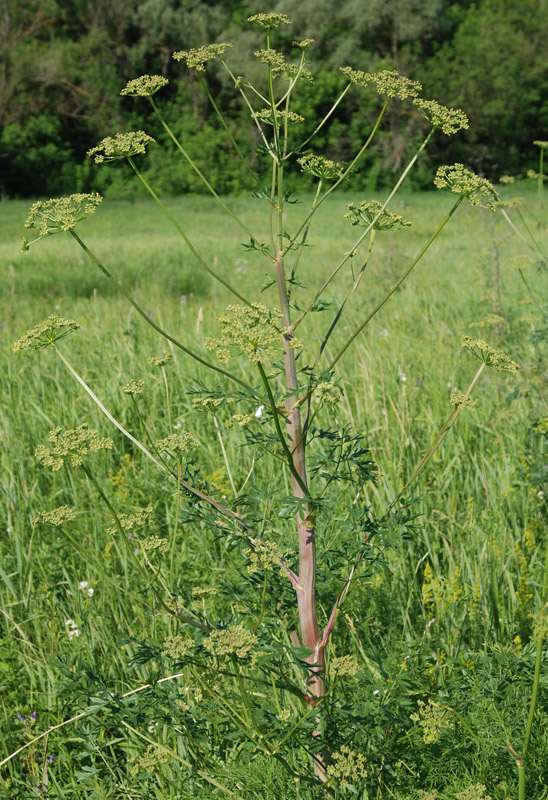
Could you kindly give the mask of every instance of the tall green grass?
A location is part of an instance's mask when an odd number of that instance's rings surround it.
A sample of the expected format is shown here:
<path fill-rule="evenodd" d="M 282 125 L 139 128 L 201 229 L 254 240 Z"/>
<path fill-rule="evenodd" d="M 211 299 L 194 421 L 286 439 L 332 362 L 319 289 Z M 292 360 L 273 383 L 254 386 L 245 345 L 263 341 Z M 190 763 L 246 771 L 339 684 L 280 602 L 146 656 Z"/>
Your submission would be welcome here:
<path fill-rule="evenodd" d="M 535 324 L 531 301 L 514 265 L 523 248 L 501 221 L 463 205 L 412 275 L 337 367 L 347 400 L 335 411 L 337 423 L 363 433 L 383 476 L 364 501 L 381 514 L 409 476 L 448 415 L 451 390 L 465 390 L 475 366 L 460 347 L 460 333 L 478 335 L 505 350 L 523 368 L 518 376 L 485 374 L 477 391 L 478 407 L 464 411 L 409 495 L 407 536 L 383 552 L 382 565 L 354 588 L 330 654 L 346 639 L 363 670 L 359 691 L 379 713 L 385 727 L 371 734 L 391 741 L 393 760 L 369 767 L 389 782 L 393 797 L 415 797 L 420 788 L 450 799 L 469 785 L 484 784 L 493 800 L 514 796 L 516 781 L 511 747 L 518 750 L 524 729 L 534 653 L 530 641 L 539 595 L 546 536 L 536 473 L 548 467 L 533 427 L 537 405 L 531 370 L 538 358 L 530 338 Z M 60 346 L 114 416 L 140 439 L 166 437 L 180 423 L 198 438 L 197 465 L 212 483 L 229 493 L 228 474 L 218 470 L 221 443 L 210 418 L 193 411 L 190 392 L 196 379 L 211 383 L 211 377 L 176 352 L 163 372 L 147 361 L 165 346 L 119 297 L 69 237 L 54 237 L 25 257 L 17 251 L 27 205 L 1 203 L 0 280 L 2 295 L 0 436 L 2 443 L 0 542 L 1 759 L 34 735 L 94 704 L 101 692 L 123 693 L 162 677 L 162 658 L 144 664 L 135 641 L 160 644 L 174 628 L 124 543 L 106 532 L 111 521 L 91 483 L 79 472 L 46 473 L 32 454 L 54 426 L 73 427 L 83 421 L 114 439 L 114 452 L 97 456 L 93 474 L 120 512 L 153 503 L 158 533 L 174 540 L 174 566 L 181 594 L 203 585 L 222 586 L 235 569 L 232 553 L 222 540 L 210 540 L 198 524 L 177 527 L 175 490 L 106 421 L 52 352 L 12 355 L 8 345 L 51 312 L 80 321 L 83 329 Z M 196 267 L 157 209 L 146 200 L 109 202 L 81 226 L 82 238 L 143 306 L 170 332 L 201 351 L 229 297 Z M 1 768 L 0 797 L 34 797 L 46 774 L 51 798 L 168 798 L 228 796 L 172 757 L 143 778 L 130 761 L 147 742 L 117 723 L 107 704 L 94 715 L 49 735 L 44 773 L 45 740 Z M 274 764 L 249 758 L 236 742 L 224 743 L 224 764 L 206 749 L 198 706 L 194 707 L 196 739 L 189 742 L 168 721 L 184 713 L 176 682 L 134 698 L 129 717 L 145 737 L 159 738 L 186 762 L 199 755 L 204 770 L 241 798 L 310 797 Z M 449 197 L 427 194 L 403 194 L 392 209 L 414 223 L 409 233 L 383 235 L 362 284 L 328 347 L 327 358 L 393 282 L 452 203 Z M 229 279 L 236 273 L 248 296 L 269 302 L 267 261 L 242 247 L 241 238 L 207 198 L 174 198 L 168 204 L 206 260 Z M 353 231 L 343 216 L 351 195 L 326 201 L 314 223 L 314 246 L 305 249 L 296 300 L 305 303 L 313 289 L 352 242 Z M 546 797 L 547 702 L 542 696 L 535 722 L 530 765 L 530 798 Z M 420 698 L 444 698 L 449 722 L 432 745 L 424 741 L 421 726 L 408 721 Z M 243 434 L 220 429 L 234 482 L 243 484 L 255 457 Z M 32 523 L 39 512 L 64 504 L 77 508 L 77 520 L 59 529 Z M 504 331 L 500 338 L 488 316 L 493 310 L 493 271 L 496 258 L 501 266 Z M 344 511 L 318 534 L 318 548 L 345 549 Z M 245 198 L 229 200 L 261 242 L 261 210 Z M 351 279 L 350 268 L 327 293 L 335 309 Z M 133 378 L 145 379 L 145 392 L 133 403 L 121 387 Z M 234 602 L 221 593 L 208 612 L 221 616 Z M 541 297 L 546 277 L 530 269 L 529 282 Z M 307 317 L 307 339 L 318 335 L 317 314 Z M 149 733 L 149 707 L 165 711 Z M 66 620 L 75 620 L 82 635 L 68 639 Z M 16 717 L 37 711 L 36 723 L 26 726 Z M 326 577 L 322 591 L 337 591 L 336 579 Z M 92 598 L 78 586 L 84 580 L 94 591 Z"/>

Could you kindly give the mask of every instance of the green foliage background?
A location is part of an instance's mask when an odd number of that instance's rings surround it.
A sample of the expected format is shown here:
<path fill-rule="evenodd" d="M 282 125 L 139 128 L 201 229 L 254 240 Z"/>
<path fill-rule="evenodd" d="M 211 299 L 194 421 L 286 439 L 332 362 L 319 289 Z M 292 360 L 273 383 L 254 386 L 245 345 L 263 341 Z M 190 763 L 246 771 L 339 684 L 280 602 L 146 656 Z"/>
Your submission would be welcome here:
<path fill-rule="evenodd" d="M 260 68 L 249 54 L 260 45 L 260 34 L 247 24 L 248 15 L 267 10 L 289 13 L 294 23 L 285 33 L 288 46 L 294 38 L 315 37 L 310 57 L 319 74 L 315 83 L 301 93 L 298 110 L 309 122 L 322 116 L 337 84 L 343 82 L 337 68 L 347 65 L 368 71 L 393 67 L 424 84 L 424 95 L 449 106 L 462 107 L 470 117 L 470 130 L 453 142 L 443 136 L 425 159 L 414 181 L 425 186 L 439 163 L 460 160 L 492 179 L 528 168 L 532 140 L 545 138 L 548 125 L 548 18 L 546 0 L 489 0 L 449 2 L 445 0 L 341 1 L 335 10 L 329 0 L 304 0 L 290 10 L 280 1 L 267 8 L 259 0 L 207 2 L 198 0 L 24 0 L 5 0 L 0 13 L 0 192 L 3 196 L 22 197 L 95 189 L 123 197 L 131 192 L 129 171 L 96 171 L 84 153 L 101 138 L 123 130 L 142 128 L 159 139 L 160 148 L 152 149 L 147 171 L 159 191 L 174 194 L 201 191 L 195 176 L 164 143 L 164 137 L 149 121 L 148 105 L 118 96 L 126 81 L 145 73 L 167 75 L 171 82 L 161 97 L 168 105 L 166 118 L 199 165 L 222 193 L 243 193 L 248 187 L 237 161 L 225 158 L 229 145 L 194 74 L 171 60 L 171 52 L 220 40 L 235 44 L 228 58 L 235 74 L 245 73 L 253 80 Z M 394 108 L 387 131 L 354 181 L 355 188 L 387 183 L 403 163 L 421 134 L 422 118 L 415 112 Z M 318 142 L 326 156 L 342 161 L 355 152 L 374 109 L 356 92 L 340 107 Z M 235 131 L 239 130 L 243 149 L 255 147 L 251 125 L 225 78 L 213 65 L 213 95 L 226 107 L 230 102 Z"/>

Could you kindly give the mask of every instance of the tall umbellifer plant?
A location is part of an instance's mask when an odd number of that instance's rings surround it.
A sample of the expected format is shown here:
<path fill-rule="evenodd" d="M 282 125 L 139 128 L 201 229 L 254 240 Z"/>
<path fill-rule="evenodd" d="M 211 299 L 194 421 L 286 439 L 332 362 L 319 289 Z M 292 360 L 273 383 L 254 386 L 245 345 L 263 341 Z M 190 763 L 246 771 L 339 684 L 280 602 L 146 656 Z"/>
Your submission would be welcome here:
<path fill-rule="evenodd" d="M 200 266 L 234 295 L 235 300 L 218 319 L 218 333 L 205 341 L 205 352 L 164 330 L 144 311 L 82 239 L 75 226 L 101 202 L 99 195 L 75 195 L 33 205 L 26 226 L 38 230 L 38 238 L 67 231 L 149 325 L 174 346 L 212 372 L 217 383 L 213 389 L 198 381 L 194 388 L 194 408 L 225 416 L 228 425 L 244 427 L 248 441 L 273 463 L 274 481 L 253 486 L 253 478 L 229 500 L 217 495 L 193 467 L 195 440 L 188 430 L 146 446 L 119 424 L 70 363 L 57 342 L 78 325 L 52 316 L 20 340 L 18 350 L 52 345 L 72 375 L 122 433 L 177 484 L 177 519 L 208 527 L 240 547 L 245 582 L 226 622 L 215 624 L 182 602 L 178 575 L 174 574 L 173 543 L 146 539 L 134 555 L 144 569 L 154 570 L 159 601 L 182 627 L 158 652 L 189 670 L 202 693 L 217 702 L 225 722 L 254 752 L 276 757 L 295 778 L 345 789 L 366 780 L 367 767 L 359 745 L 352 747 L 353 729 L 345 730 L 330 713 L 346 675 L 356 671 L 350 653 L 326 662 L 326 649 L 340 611 L 361 570 L 375 560 L 376 545 L 393 519 L 392 510 L 427 462 L 459 414 L 486 364 L 513 371 L 515 364 L 482 341 L 463 341 L 481 363 L 466 392 L 452 397 L 454 408 L 443 428 L 383 517 L 374 520 L 368 507 L 352 502 L 378 474 L 362 436 L 330 422 L 330 410 L 341 398 L 336 369 L 355 340 L 404 281 L 464 200 L 492 209 L 497 194 L 491 185 L 459 164 L 439 169 L 434 184 L 455 194 L 455 202 L 415 258 L 403 270 L 391 288 L 329 358 L 327 344 L 360 286 L 378 235 L 411 224 L 387 208 L 437 130 L 449 136 L 469 126 L 464 113 L 420 97 L 421 85 L 391 70 L 370 74 L 348 67 L 342 69 L 347 84 L 305 141 L 299 139 L 300 116 L 291 109 L 298 83 L 313 80 L 305 59 L 311 40 L 293 43 L 300 56 L 293 61 L 271 46 L 277 28 L 290 24 L 282 14 L 257 14 L 248 20 L 265 32 L 265 47 L 254 53 L 265 70 L 264 89 L 234 75 L 224 57 L 231 45 L 219 43 L 173 54 L 195 72 L 238 156 L 245 161 L 231 128 L 206 84 L 207 63 L 217 58 L 226 71 L 257 129 L 263 156 L 271 162 L 269 184 L 246 163 L 255 192 L 266 207 L 269 241 L 265 244 L 218 194 L 164 119 L 154 96 L 169 82 L 165 77 L 145 75 L 129 82 L 122 94 L 145 98 L 180 154 L 245 235 L 246 245 L 267 263 L 277 295 L 277 308 L 264 305 L 202 256 L 188 233 L 163 203 L 138 167 L 138 158 L 154 140 L 142 131 L 113 135 L 88 151 L 97 163 L 125 159 L 169 219 Z M 357 229 L 356 241 L 309 296 L 296 300 L 299 266 L 316 212 L 356 168 L 377 133 L 390 102 L 408 102 L 427 121 L 425 137 L 383 203 L 371 200 L 349 205 L 346 216 Z M 337 163 L 314 151 L 314 139 L 348 92 L 372 88 L 380 95 L 378 116 L 366 140 L 348 164 Z M 118 514 L 81 454 L 83 440 L 86 453 L 99 441 L 87 431 L 56 431 L 38 454 L 43 464 L 59 470 L 64 464 L 83 468 L 112 513 L 114 534 L 145 526 L 150 509 L 140 511 L 139 519 Z M 320 345 L 301 334 L 304 321 L 314 312 L 327 307 L 323 294 L 348 263 L 353 264 L 345 298 L 327 324 Z M 313 202 L 296 229 L 288 231 L 286 171 L 297 166 L 315 179 Z M 339 524 L 338 496 L 347 505 L 344 524 L 350 544 L 344 554 L 317 564 L 316 534 Z M 284 549 L 272 532 L 274 519 L 277 525 L 295 525 L 294 549 Z M 150 550 L 172 549 L 168 568 L 153 566 Z M 317 570 L 332 573 L 327 594 L 318 599 Z M 143 386 L 134 380 L 124 388 L 134 400 Z M 361 244 L 368 243 L 361 265 L 355 269 L 356 254 Z M 346 500 L 340 488 L 346 483 L 353 489 Z M 288 695 L 297 706 L 283 706 Z M 205 677 L 216 670 L 218 681 Z"/>

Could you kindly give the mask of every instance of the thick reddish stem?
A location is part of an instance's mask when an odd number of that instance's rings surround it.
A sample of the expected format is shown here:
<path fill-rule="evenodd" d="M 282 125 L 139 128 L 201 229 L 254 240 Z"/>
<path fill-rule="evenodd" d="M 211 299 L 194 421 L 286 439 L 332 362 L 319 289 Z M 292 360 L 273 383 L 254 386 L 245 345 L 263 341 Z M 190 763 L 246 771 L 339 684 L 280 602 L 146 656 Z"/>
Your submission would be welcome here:
<path fill-rule="evenodd" d="M 310 704 L 317 704 L 325 694 L 325 660 L 324 645 L 319 628 L 316 605 L 316 562 L 314 516 L 314 511 L 309 503 L 303 502 L 296 516 L 299 547 L 299 578 L 300 590 L 296 591 L 302 642 L 312 653 L 306 660 L 311 666 L 307 689 Z M 305 453 L 305 443 L 303 435 L 300 408 L 295 405 L 298 395 L 298 380 L 294 349 L 292 345 L 293 334 L 290 330 L 289 308 L 287 298 L 283 260 L 280 254 L 276 260 L 276 275 L 284 328 L 286 332 L 284 339 L 284 353 L 285 375 L 287 391 L 286 406 L 286 430 L 288 446 L 292 456 L 293 466 L 301 481 L 292 473 L 291 480 L 293 496 L 302 501 L 306 501 L 308 495 L 305 490 L 308 486 Z M 326 778 L 324 761 L 322 756 L 315 759 L 315 775 L 325 782 Z"/>

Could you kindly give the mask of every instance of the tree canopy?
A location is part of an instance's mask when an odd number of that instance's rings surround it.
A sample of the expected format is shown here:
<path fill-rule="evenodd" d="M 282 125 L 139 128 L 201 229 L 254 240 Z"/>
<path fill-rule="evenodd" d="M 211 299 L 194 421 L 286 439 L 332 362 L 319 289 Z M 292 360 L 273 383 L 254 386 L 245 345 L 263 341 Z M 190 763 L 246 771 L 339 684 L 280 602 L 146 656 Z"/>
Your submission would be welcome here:
<path fill-rule="evenodd" d="M 233 42 L 229 60 L 235 74 L 250 74 L 255 78 L 261 66 L 253 56 L 259 42 L 257 31 L 247 24 L 247 16 L 265 10 L 257 0 L 38 0 L 0 0 L 0 192 L 5 196 L 33 196 L 71 191 L 125 191 L 127 176 L 119 171 L 96 171 L 85 152 L 103 137 L 123 130 L 142 128 L 159 140 L 160 148 L 150 154 L 146 168 L 161 191 L 174 193 L 200 191 L 200 184 L 175 155 L 162 148 L 164 137 L 151 121 L 148 105 L 119 95 L 128 80 L 146 73 L 164 75 L 171 79 L 162 96 L 164 114 L 196 160 L 222 192 L 243 192 L 247 185 L 236 160 L 224 157 L 231 149 L 194 72 L 171 60 L 172 52 L 217 41 Z M 292 9 L 292 25 L 283 33 L 288 47 L 294 39 L 315 38 L 309 57 L 316 81 L 301 92 L 299 109 L 309 126 L 328 108 L 330 99 L 345 81 L 338 68 L 344 65 L 363 70 L 394 69 L 424 84 L 424 96 L 464 110 L 470 118 L 470 129 L 452 140 L 442 137 L 423 162 L 418 179 L 426 184 L 440 162 L 462 161 L 495 181 L 504 173 L 519 173 L 531 165 L 533 139 L 545 139 L 548 125 L 548 0 L 458 0 L 368 0 L 342 0 L 335 6 L 327 0 L 303 0 Z M 423 132 L 417 113 L 393 106 L 385 134 L 354 183 L 371 186 L 388 179 L 399 169 Z M 373 104 L 351 91 L 326 126 L 320 142 L 327 157 L 343 160 L 353 153 L 375 115 Z M 256 141 L 247 115 L 235 98 L 232 86 L 220 69 L 212 65 L 209 76 L 214 97 L 227 108 L 242 145 L 251 153 Z M 283 1 L 267 10 L 286 12 Z"/>

